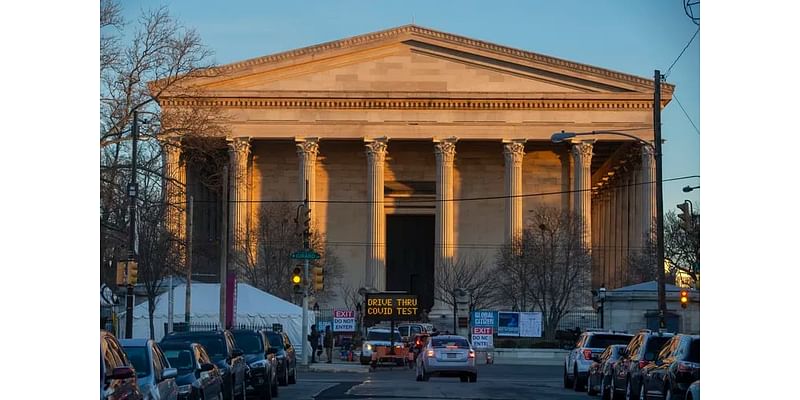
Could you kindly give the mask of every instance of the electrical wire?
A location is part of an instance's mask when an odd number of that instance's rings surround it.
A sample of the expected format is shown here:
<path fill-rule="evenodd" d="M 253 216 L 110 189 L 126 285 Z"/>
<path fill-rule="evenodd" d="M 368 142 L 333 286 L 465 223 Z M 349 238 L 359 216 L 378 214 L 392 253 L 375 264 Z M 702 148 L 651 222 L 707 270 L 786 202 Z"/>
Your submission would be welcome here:
<path fill-rule="evenodd" d="M 698 135 L 700 135 L 700 132 L 696 125 L 686 111 L 678 99 L 676 95 L 673 94 L 673 99 L 675 99 L 680 108 L 695 130 Z"/>
<path fill-rule="evenodd" d="M 694 40 L 695 38 L 698 34 L 700 30 L 699 25 L 697 29 L 697 30 L 684 47 L 682 51 L 680 53 L 667 70 L 663 77 L 665 79 L 670 75 L 671 71 L 674 66 L 684 53 L 689 46 Z"/>

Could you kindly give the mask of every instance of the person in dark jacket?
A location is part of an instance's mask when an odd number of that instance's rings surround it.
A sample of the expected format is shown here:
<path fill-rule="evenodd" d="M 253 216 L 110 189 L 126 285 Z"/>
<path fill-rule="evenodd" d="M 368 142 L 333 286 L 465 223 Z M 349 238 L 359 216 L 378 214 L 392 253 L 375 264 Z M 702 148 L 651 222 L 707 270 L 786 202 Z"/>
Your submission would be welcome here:
<path fill-rule="evenodd" d="M 315 356 L 318 346 L 319 342 L 320 334 L 317 330 L 316 325 L 312 325 L 311 332 L 308 336 L 308 340 L 310 343 L 312 352 L 311 353 L 312 357 L 311 358 L 311 362 L 314 363 L 316 362 Z"/>
<path fill-rule="evenodd" d="M 324 338 L 324 342 L 323 342 L 327 358 L 327 363 L 331 363 L 332 361 L 333 340 L 333 336 L 330 325 L 326 327 Z"/>

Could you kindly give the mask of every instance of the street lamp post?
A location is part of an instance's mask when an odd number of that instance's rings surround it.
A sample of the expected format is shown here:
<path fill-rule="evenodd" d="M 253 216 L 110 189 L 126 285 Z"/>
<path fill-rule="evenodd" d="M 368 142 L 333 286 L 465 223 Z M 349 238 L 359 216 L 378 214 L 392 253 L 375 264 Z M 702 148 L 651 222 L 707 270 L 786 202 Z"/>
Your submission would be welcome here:
<path fill-rule="evenodd" d="M 655 75 L 654 115 L 653 119 L 654 131 L 654 143 L 650 143 L 633 135 L 621 132 L 601 130 L 577 133 L 562 131 L 551 136 L 551 142 L 558 143 L 577 136 L 612 135 L 627 137 L 653 149 L 656 166 L 656 224 L 657 258 L 658 300 L 659 330 L 666 329 L 665 319 L 666 311 L 664 258 L 663 195 L 662 154 L 662 147 L 660 113 L 660 84 L 661 78 L 660 71 L 656 70 Z"/>
<path fill-rule="evenodd" d="M 604 330 L 604 306 L 606 291 L 606 289 L 603 284 L 598 290 L 598 296 L 600 303 L 600 328 Z"/>

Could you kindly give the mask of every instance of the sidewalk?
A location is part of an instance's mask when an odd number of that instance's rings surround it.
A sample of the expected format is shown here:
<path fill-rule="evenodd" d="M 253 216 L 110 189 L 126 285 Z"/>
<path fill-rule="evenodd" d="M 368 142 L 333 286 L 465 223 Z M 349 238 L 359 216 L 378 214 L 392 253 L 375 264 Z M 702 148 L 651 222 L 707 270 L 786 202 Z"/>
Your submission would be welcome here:
<path fill-rule="evenodd" d="M 308 367 L 303 367 L 298 363 L 298 367 L 301 371 L 322 372 L 333 372 L 356 373 L 365 373 L 369 372 L 369 365 L 361 365 L 357 357 L 351 362 L 341 360 L 335 356 L 339 354 L 335 349 L 333 359 L 331 363 L 327 363 L 327 360 L 323 354 L 322 360 L 321 362 L 318 358 L 316 363 L 309 363 Z"/>

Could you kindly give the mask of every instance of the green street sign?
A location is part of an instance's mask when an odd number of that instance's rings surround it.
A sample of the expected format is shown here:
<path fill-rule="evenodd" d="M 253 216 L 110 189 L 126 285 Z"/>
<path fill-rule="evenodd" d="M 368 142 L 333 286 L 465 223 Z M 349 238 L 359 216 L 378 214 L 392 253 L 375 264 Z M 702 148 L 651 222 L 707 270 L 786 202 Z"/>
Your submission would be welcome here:
<path fill-rule="evenodd" d="M 311 260 L 320 259 L 320 254 L 317 253 L 312 250 L 302 250 L 304 251 L 299 251 L 291 254 L 291 259 L 307 259 Z"/>

